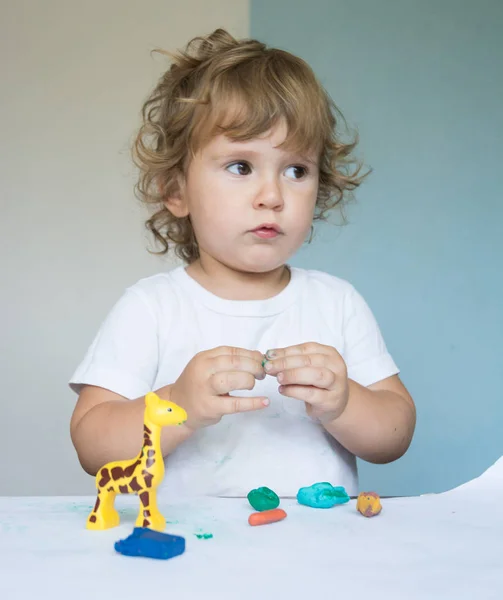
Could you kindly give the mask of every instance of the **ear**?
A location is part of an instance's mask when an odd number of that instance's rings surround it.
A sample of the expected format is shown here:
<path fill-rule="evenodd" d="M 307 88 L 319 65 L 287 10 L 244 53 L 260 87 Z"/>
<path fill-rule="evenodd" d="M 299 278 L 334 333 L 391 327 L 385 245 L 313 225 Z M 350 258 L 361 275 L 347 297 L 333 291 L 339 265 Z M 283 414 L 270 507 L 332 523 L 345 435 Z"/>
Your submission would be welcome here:
<path fill-rule="evenodd" d="M 147 407 L 151 407 L 159 402 L 159 397 L 154 392 L 150 392 L 146 394 L 145 398 L 145 402 Z"/>
<path fill-rule="evenodd" d="M 171 193 L 162 201 L 164 205 L 175 217 L 180 218 L 187 217 L 189 214 L 189 207 L 186 198 L 184 182 L 182 176 L 178 175 L 176 183 L 172 187 Z"/>
<path fill-rule="evenodd" d="M 164 206 L 177 218 L 182 218 L 188 216 L 189 214 L 188 206 L 184 200 L 178 197 L 171 196 L 163 201 Z"/>

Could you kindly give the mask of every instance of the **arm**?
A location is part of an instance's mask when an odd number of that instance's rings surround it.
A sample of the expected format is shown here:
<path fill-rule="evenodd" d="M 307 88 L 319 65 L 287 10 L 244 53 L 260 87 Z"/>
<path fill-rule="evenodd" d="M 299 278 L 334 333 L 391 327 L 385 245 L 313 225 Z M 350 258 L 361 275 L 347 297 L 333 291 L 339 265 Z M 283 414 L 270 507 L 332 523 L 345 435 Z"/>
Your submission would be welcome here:
<path fill-rule="evenodd" d="M 161 449 L 164 457 L 173 452 L 177 446 L 187 440 L 195 430 L 217 423 L 225 415 L 263 409 L 269 402 L 261 397 L 237 397 L 229 395 L 232 391 L 253 389 L 256 379 L 263 379 L 265 375 L 262 364 L 262 353 L 233 347 L 219 347 L 198 354 L 189 362 L 177 381 L 155 391 L 159 396 L 172 401 L 186 409 L 189 418 L 181 427 L 164 427 L 161 434 Z M 71 420 L 71 436 L 81 464 L 85 471 L 93 476 L 106 462 L 136 457 L 143 442 L 143 418 L 145 407 L 144 397 L 131 400 L 104 388 L 88 385 L 82 389 Z"/>
<path fill-rule="evenodd" d="M 265 369 L 268 374 L 275 375 L 280 383 L 279 393 L 305 402 L 307 414 L 320 422 L 328 433 L 350 452 L 367 461 L 377 463 L 386 463 L 397 459 L 404 454 L 410 444 L 415 427 L 416 415 L 414 402 L 397 374 L 365 387 L 348 378 L 346 365 L 342 357 L 333 347 L 311 342 L 304 344 L 268 351 Z"/>
<path fill-rule="evenodd" d="M 100 387 L 87 385 L 83 387 L 72 416 L 70 427 L 71 438 L 78 455 L 79 460 L 84 470 L 91 475 L 95 475 L 102 466 L 110 461 L 132 458 L 139 452 L 143 442 L 143 424 L 145 405 L 144 396 L 134 400 L 129 400 L 118 394 Z M 192 431 L 183 425 L 179 427 L 166 427 L 162 429 L 161 446 L 163 457 L 169 454 L 191 435 Z M 170 386 L 165 386 L 155 392 L 164 399 L 170 399 Z"/>
<path fill-rule="evenodd" d="M 368 387 L 365 387 L 349 379 L 349 393 L 346 407 L 339 417 L 324 424 L 325 429 L 347 449 L 361 459 L 374 463 L 388 463 L 400 458 L 406 451 L 411 443 L 416 421 L 416 412 L 413 400 L 398 376 L 394 375 Z"/>

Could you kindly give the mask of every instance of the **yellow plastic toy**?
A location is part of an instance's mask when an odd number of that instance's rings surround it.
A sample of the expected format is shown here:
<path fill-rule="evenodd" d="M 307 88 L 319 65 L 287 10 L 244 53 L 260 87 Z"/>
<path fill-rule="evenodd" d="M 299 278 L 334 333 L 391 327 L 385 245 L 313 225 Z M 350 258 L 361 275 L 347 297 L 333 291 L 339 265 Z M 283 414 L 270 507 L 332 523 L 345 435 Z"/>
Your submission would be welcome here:
<path fill-rule="evenodd" d="M 361 492 L 358 497 L 356 508 L 362 515 L 369 518 L 377 515 L 381 512 L 382 508 L 379 496 L 376 492 Z"/>
<path fill-rule="evenodd" d="M 166 523 L 157 506 L 156 491 L 164 476 L 164 464 L 161 448 L 161 429 L 165 426 L 181 425 L 187 418 L 186 411 L 173 402 L 161 399 L 157 394 L 150 392 L 145 396 L 144 429 L 144 444 L 139 454 L 135 459 L 110 462 L 101 468 L 96 475 L 97 499 L 93 510 L 87 518 L 87 529 L 104 530 L 119 525 L 120 517 L 114 506 L 116 494 L 136 493 L 140 501 L 140 508 L 135 527 L 146 527 L 163 532 Z"/>

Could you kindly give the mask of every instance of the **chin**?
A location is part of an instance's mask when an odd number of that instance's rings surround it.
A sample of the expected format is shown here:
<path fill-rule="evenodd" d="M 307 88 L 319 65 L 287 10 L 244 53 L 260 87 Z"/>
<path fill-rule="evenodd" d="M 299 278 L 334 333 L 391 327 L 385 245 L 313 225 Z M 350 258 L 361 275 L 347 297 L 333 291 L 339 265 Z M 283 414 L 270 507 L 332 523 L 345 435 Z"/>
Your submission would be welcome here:
<path fill-rule="evenodd" d="M 246 273 L 268 273 L 284 266 L 292 254 L 283 256 L 284 252 L 278 253 L 277 249 L 267 248 L 247 248 L 241 252 L 231 251 L 230 249 L 226 257 L 222 256 L 219 261 L 236 271 Z M 229 260 L 229 256 L 233 256 L 233 260 Z"/>
<path fill-rule="evenodd" d="M 252 261 L 254 262 L 243 261 L 242 263 L 233 265 L 232 266 L 233 269 L 243 272 L 260 274 L 263 273 L 268 273 L 282 267 L 286 263 L 275 261 Z"/>

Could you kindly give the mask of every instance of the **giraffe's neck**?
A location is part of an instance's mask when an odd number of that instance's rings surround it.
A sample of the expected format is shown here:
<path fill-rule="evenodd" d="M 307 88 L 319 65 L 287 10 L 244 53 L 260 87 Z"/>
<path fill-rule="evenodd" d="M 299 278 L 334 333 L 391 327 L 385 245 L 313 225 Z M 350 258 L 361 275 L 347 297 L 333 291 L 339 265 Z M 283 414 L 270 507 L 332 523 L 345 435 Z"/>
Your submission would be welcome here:
<path fill-rule="evenodd" d="M 157 425 L 152 423 L 147 419 L 144 420 L 143 441 L 143 452 L 146 456 L 149 450 L 154 450 L 156 456 L 161 456 L 161 427 Z"/>

